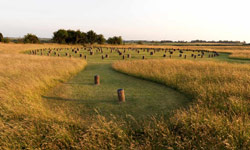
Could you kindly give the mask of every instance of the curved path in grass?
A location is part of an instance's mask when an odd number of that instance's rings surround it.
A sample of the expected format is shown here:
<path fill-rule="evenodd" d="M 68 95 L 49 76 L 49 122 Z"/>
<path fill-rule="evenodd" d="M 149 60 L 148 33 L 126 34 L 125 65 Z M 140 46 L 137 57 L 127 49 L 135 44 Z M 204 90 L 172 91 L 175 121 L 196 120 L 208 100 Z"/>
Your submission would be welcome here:
<path fill-rule="evenodd" d="M 231 53 L 227 53 L 223 52 L 225 53 L 218 53 L 221 55 L 219 57 L 215 57 L 214 60 L 223 61 L 231 63 L 236 63 L 243 64 L 250 63 L 250 59 L 245 58 L 247 59 L 241 58 L 235 58 L 231 57 L 233 58 L 230 57 Z"/>
<path fill-rule="evenodd" d="M 111 66 L 111 63 L 93 63 L 89 62 L 88 66 L 82 71 L 73 78 L 66 83 L 62 83 L 56 87 L 45 96 L 44 97 L 48 102 L 50 106 L 65 107 L 72 107 L 72 109 L 76 111 L 83 117 L 88 117 L 94 114 L 98 111 L 102 115 L 106 116 L 110 116 L 110 114 L 121 116 L 131 115 L 137 118 L 142 118 L 153 115 L 157 114 L 167 116 L 175 109 L 186 105 L 190 100 L 186 97 L 178 92 L 163 85 L 149 81 L 144 80 L 130 76 L 114 71 Z M 117 93 L 117 89 L 124 88 L 125 90 L 126 98 L 126 102 L 121 104 L 118 102 Z M 101 85 L 97 86 L 93 84 L 94 82 L 94 75 L 99 74 L 101 78 Z"/>
<path fill-rule="evenodd" d="M 109 53 L 111 56 L 109 59 L 101 60 L 101 53 L 98 53 L 93 56 L 88 56 L 89 59 L 87 68 L 86 68 L 69 81 L 67 83 L 63 83 L 52 89 L 48 94 L 44 96 L 50 107 L 56 111 L 56 107 L 62 107 L 70 111 L 67 112 L 79 115 L 85 118 L 90 117 L 97 112 L 105 116 L 110 116 L 110 114 L 121 116 L 131 115 L 138 119 L 157 114 L 167 116 L 175 109 L 183 106 L 187 106 L 187 103 L 191 101 L 182 94 L 164 85 L 130 76 L 114 71 L 111 66 L 111 63 L 117 60 L 121 59 L 121 57 L 117 55 Z M 220 56 L 215 58 L 214 60 L 231 62 L 236 63 L 248 63 L 248 61 L 229 59 L 229 53 L 220 53 Z M 117 89 L 121 88 L 125 89 L 126 97 L 126 102 L 121 104 L 118 102 L 117 93 Z M 101 86 L 95 86 L 93 81 L 96 74 L 100 75 L 101 79 Z M 131 55 L 135 57 L 132 59 L 137 59 L 141 58 L 141 55 L 147 55 L 147 57 L 151 57 L 145 52 L 139 53 L 135 52 Z M 161 53 L 157 54 L 153 58 L 163 59 Z M 176 55 L 175 59 L 181 59 Z M 72 53 L 72 56 L 77 56 L 76 54 Z M 62 51 L 62 55 L 67 51 Z M 86 51 L 81 51 L 86 54 Z M 206 60 L 211 60 L 207 58 Z"/>
<path fill-rule="evenodd" d="M 112 62 L 123 59 L 119 55 L 112 53 L 108 50 L 104 51 L 110 55 L 109 59 L 102 60 L 101 57 L 102 53 L 99 52 L 92 56 L 89 56 L 87 51 L 81 51 L 84 55 L 88 55 L 88 67 L 86 68 L 69 81 L 67 83 L 63 83 L 52 89 L 48 94 L 44 96 L 51 108 L 56 110 L 56 107 L 63 107 L 69 110 L 68 112 L 79 115 L 83 117 L 90 117 L 97 112 L 105 116 L 110 116 L 110 114 L 121 116 L 131 115 L 138 119 L 157 114 L 167 116 L 175 109 L 186 105 L 190 100 L 182 94 L 164 85 L 130 76 L 114 71 L 111 66 Z M 140 55 L 137 51 L 132 51 L 132 60 L 141 59 L 141 55 L 147 55 L 147 58 L 154 58 L 163 59 L 163 53 L 157 53 L 153 56 L 151 56 L 146 52 L 141 51 Z M 248 63 L 249 61 L 229 59 L 229 53 L 220 53 L 220 56 L 213 59 L 216 61 L 225 61 L 235 63 Z M 122 104 L 118 103 L 117 90 L 121 88 L 125 89 L 126 97 L 126 102 Z M 93 81 L 96 74 L 100 75 L 101 79 L 101 86 L 95 86 Z M 61 53 L 61 56 L 64 56 L 66 52 L 72 52 L 64 49 Z M 71 53 L 73 57 L 79 57 L 78 54 Z M 176 54 L 174 58 L 177 59 L 183 59 Z M 207 55 L 203 60 L 211 60 Z M 188 55 L 193 52 L 187 52 Z M 187 58 L 190 59 L 194 58 Z"/>

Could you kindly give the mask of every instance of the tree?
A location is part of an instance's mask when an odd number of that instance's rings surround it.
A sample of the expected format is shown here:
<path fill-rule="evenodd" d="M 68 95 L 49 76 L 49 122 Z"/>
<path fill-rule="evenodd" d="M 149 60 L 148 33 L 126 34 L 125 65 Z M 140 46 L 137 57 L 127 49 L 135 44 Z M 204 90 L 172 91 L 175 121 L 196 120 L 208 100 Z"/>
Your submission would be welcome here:
<path fill-rule="evenodd" d="M 24 37 L 24 41 L 23 39 L 24 43 L 40 43 L 40 42 L 37 36 L 33 34 L 28 34 Z"/>
<path fill-rule="evenodd" d="M 88 43 L 87 34 L 83 32 L 82 31 L 78 42 L 80 44 L 84 44 Z"/>
<path fill-rule="evenodd" d="M 85 44 L 87 43 L 92 44 L 96 43 L 100 44 L 104 44 L 106 42 L 106 40 L 102 34 L 97 34 L 92 30 L 91 30 L 86 33 L 79 30 L 75 31 L 76 30 L 67 30 L 61 29 L 55 32 L 54 31 L 54 35 L 52 41 L 58 43 L 63 44 L 67 43 L 68 44 Z M 123 43 L 122 37 L 120 35 L 119 37 L 115 36 L 116 37 L 109 38 L 107 41 L 109 44 L 119 44 L 119 45 Z"/>
<path fill-rule="evenodd" d="M 66 30 L 62 29 L 59 30 L 53 33 L 54 35 L 52 40 L 57 43 L 64 44 L 66 43 L 66 39 L 68 38 L 68 32 Z"/>
<path fill-rule="evenodd" d="M 0 33 L 0 42 L 3 42 L 4 39 L 2 33 Z"/>
<path fill-rule="evenodd" d="M 88 43 L 93 44 L 96 42 L 97 38 L 97 34 L 92 30 L 91 30 L 87 32 L 87 37 Z"/>
<path fill-rule="evenodd" d="M 75 43 L 78 44 L 79 44 L 82 37 L 82 32 L 79 30 L 78 29 L 75 33 Z"/>
<path fill-rule="evenodd" d="M 67 30 L 67 33 L 68 35 L 66 39 L 66 43 L 71 44 L 76 44 L 76 32 L 73 30 Z"/>
<path fill-rule="evenodd" d="M 119 37 L 115 36 L 113 37 L 108 39 L 107 42 L 109 44 L 114 44 L 121 45 L 123 42 L 122 38 L 120 35 Z"/>
<path fill-rule="evenodd" d="M 98 35 L 97 36 L 97 40 L 96 40 L 98 44 L 103 44 L 107 41 L 106 40 L 102 34 Z"/>

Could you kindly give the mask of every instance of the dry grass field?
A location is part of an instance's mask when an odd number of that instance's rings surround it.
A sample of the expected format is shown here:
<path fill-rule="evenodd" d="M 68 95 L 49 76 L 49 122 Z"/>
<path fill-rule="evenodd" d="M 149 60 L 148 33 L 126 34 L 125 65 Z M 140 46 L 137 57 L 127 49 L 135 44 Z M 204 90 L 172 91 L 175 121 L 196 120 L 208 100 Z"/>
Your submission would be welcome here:
<path fill-rule="evenodd" d="M 191 104 L 186 107 L 175 110 L 169 119 L 158 114 L 154 115 L 146 120 L 137 120 L 133 115 L 128 115 L 124 118 L 114 115 L 107 117 L 97 110 L 94 115 L 82 114 L 88 112 L 77 100 L 76 106 L 71 96 L 75 93 L 74 98 L 88 100 L 86 105 L 99 105 L 98 101 L 94 103 L 91 97 L 101 100 L 103 108 L 107 110 L 110 105 L 114 105 L 113 110 L 118 111 L 118 103 L 108 101 L 115 96 L 100 91 L 116 90 L 120 84 L 126 85 L 127 90 L 137 79 L 113 71 L 110 64 L 121 57 L 113 53 L 115 57 L 103 61 L 98 55 L 88 58 L 89 64 L 85 71 L 81 71 L 86 67 L 87 62 L 79 58 L 54 57 L 31 55 L 24 54 L 25 51 L 44 48 L 65 48 L 78 46 L 51 44 L 0 44 L 0 149 L 249 149 L 250 145 L 249 136 L 250 136 L 249 117 L 250 105 L 249 101 L 250 95 L 250 69 L 249 64 L 230 63 L 205 60 L 185 60 L 178 58 L 164 60 L 161 54 L 154 57 L 158 60 L 146 60 L 120 61 L 113 64 L 114 69 L 124 73 L 160 83 L 180 92 L 192 100 Z M 193 46 L 186 47 L 178 46 L 164 46 L 164 48 L 181 48 L 214 50 L 222 52 L 229 52 L 237 54 L 250 52 L 248 47 L 224 46 L 211 47 Z M 129 98 L 136 99 L 141 84 L 146 85 L 157 86 L 157 84 L 140 80 L 131 91 L 131 97 L 127 92 L 129 104 Z M 102 86 L 97 87 L 92 85 L 92 76 L 96 71 L 106 78 L 110 77 L 114 79 L 102 79 Z M 48 93 L 66 96 L 65 101 L 60 99 L 49 102 L 42 97 Z M 119 105 L 123 109 L 128 109 L 145 106 L 147 111 L 154 109 L 145 104 L 141 105 L 136 103 L 134 107 L 127 106 L 123 107 Z M 145 95 L 139 95 L 141 102 L 153 93 L 153 90 Z M 125 47 L 153 47 L 158 48 L 158 46 L 134 45 L 125 45 Z M 160 96 L 156 97 L 151 97 L 150 101 L 157 101 Z M 96 91 L 104 95 L 97 96 Z M 60 88 L 64 82 L 67 86 Z"/>
<path fill-rule="evenodd" d="M 241 64 L 220 63 L 211 61 L 200 61 L 198 62 L 186 60 L 142 60 L 140 61 L 133 61 L 117 62 L 113 64 L 113 68 L 121 72 L 131 75 L 155 81 L 169 86 L 190 96 L 195 101 L 188 109 L 178 110 L 174 116 L 170 118 L 169 124 L 166 127 L 169 132 L 166 136 L 166 142 L 172 145 L 185 149 L 250 149 L 250 115 L 250 66 Z M 172 142 L 170 136 L 176 137 Z M 163 133 L 160 133 L 160 136 L 164 137 Z"/>
<path fill-rule="evenodd" d="M 82 60 L 76 59 L 40 57 L 38 56 L 30 56 L 18 53 L 28 49 L 51 47 L 61 47 L 58 45 L 53 45 L 41 44 L 37 45 L 15 44 L 0 44 L 0 100 L 0 145 L 1 149 L 14 149 L 31 148 L 35 145 L 41 144 L 41 141 L 46 139 L 49 134 L 58 135 L 63 134 L 62 132 L 63 128 L 59 127 L 57 122 L 64 120 L 68 121 L 70 119 L 64 118 L 63 112 L 60 116 L 53 113 L 47 108 L 41 98 L 41 94 L 47 91 L 49 88 L 54 86 L 58 83 L 66 80 L 75 74 L 86 66 L 86 62 Z"/>

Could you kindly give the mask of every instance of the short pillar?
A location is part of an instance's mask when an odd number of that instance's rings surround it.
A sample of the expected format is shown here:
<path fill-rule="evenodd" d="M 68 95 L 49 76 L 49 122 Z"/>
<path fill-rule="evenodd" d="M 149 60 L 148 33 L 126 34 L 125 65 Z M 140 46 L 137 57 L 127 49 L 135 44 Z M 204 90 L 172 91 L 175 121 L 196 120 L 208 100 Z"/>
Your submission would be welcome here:
<path fill-rule="evenodd" d="M 99 75 L 95 75 L 94 78 L 95 85 L 100 85 L 100 76 Z"/>
<path fill-rule="evenodd" d="M 117 90 L 118 96 L 119 103 L 120 102 L 125 102 L 125 93 L 124 89 L 119 89 Z"/>

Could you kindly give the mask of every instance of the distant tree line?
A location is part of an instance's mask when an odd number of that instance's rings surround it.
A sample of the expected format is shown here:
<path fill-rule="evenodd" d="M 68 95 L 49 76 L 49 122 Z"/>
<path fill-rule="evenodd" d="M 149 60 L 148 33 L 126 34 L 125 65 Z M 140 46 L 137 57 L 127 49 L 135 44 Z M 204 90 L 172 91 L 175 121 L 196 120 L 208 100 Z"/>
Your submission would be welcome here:
<path fill-rule="evenodd" d="M 156 41 L 139 40 L 138 40 L 131 40 L 127 41 L 123 41 L 126 43 L 135 43 L 139 44 L 146 43 L 144 44 L 157 43 L 161 44 L 164 43 L 225 43 L 244 44 L 247 42 L 243 41 L 245 42 L 237 41 L 221 40 L 217 41 L 212 41 L 200 40 L 184 41 L 179 40 L 179 41 L 166 40 Z"/>
<path fill-rule="evenodd" d="M 55 32 L 54 33 L 52 40 L 53 42 L 63 44 L 95 44 L 93 43 L 102 44 L 106 43 L 111 44 L 122 44 L 123 42 L 122 37 L 112 37 L 107 40 L 106 40 L 102 34 L 98 34 L 91 30 L 85 33 L 86 32 L 82 32 L 79 30 L 76 31 L 72 30 L 67 30 L 61 29 Z"/>
<path fill-rule="evenodd" d="M 213 41 L 199 40 L 192 40 L 191 43 L 241 43 L 241 41 L 233 41 L 225 40 Z M 243 41 L 243 43 L 244 43 L 244 42 Z"/>
<path fill-rule="evenodd" d="M 5 37 L 4 38 L 1 32 L 0 35 L 0 42 L 9 43 L 11 41 L 17 43 L 40 43 L 40 40 L 39 39 L 36 35 L 32 34 L 28 34 L 23 37 L 25 38 L 12 39 Z"/>

